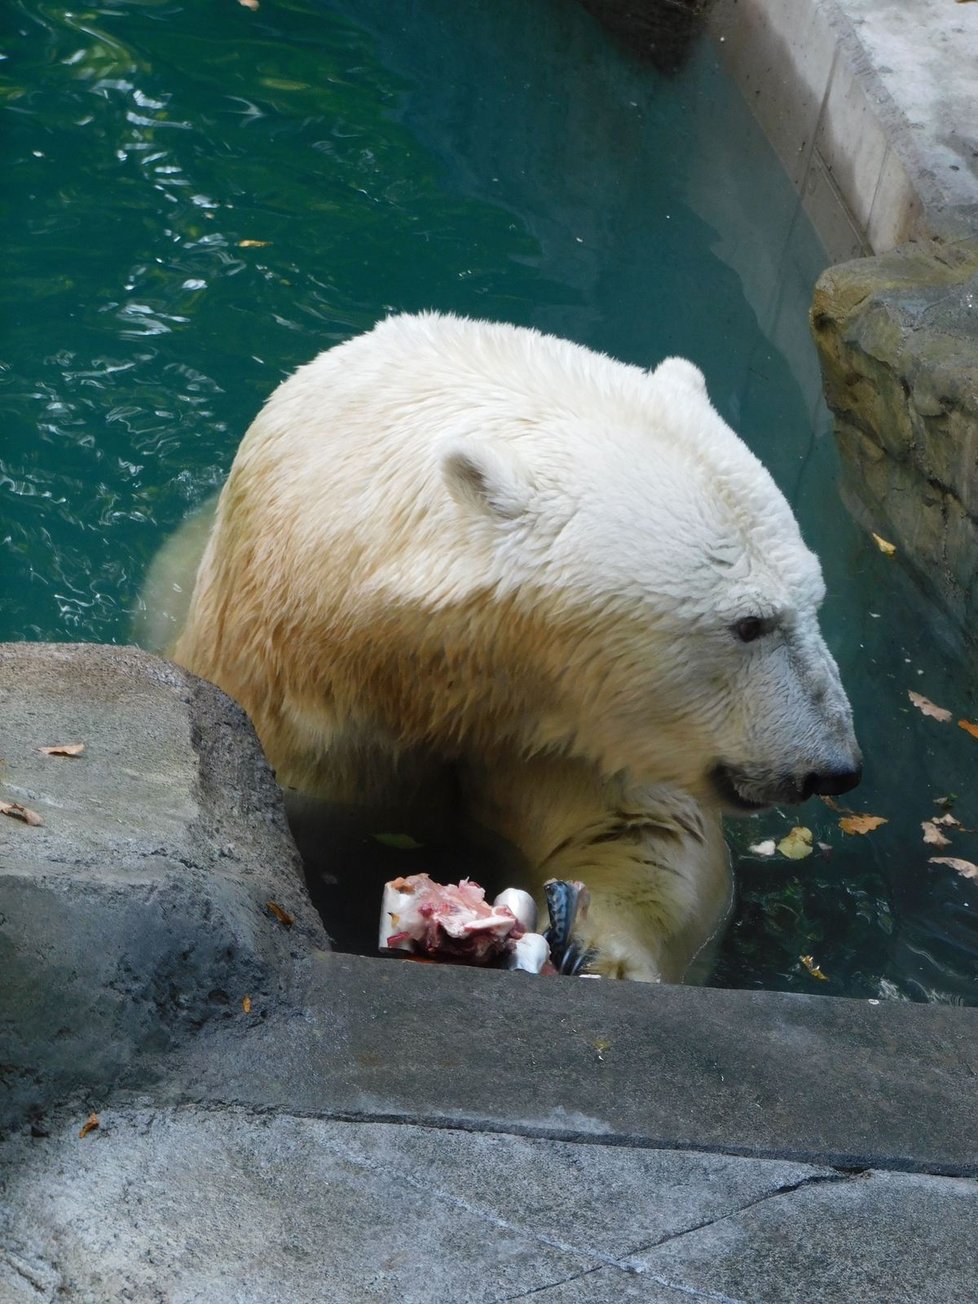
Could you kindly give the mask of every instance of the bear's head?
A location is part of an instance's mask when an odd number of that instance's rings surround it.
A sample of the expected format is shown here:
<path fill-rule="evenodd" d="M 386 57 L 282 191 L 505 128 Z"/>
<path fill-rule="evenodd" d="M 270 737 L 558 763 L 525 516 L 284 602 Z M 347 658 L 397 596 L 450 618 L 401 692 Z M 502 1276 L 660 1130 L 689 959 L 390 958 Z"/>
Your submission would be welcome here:
<path fill-rule="evenodd" d="M 674 357 L 648 373 L 614 364 L 614 383 L 606 384 L 603 369 L 526 414 L 525 429 L 494 438 L 491 424 L 442 445 L 440 466 L 466 541 L 460 553 L 511 623 L 520 624 L 521 674 L 539 687 L 539 717 L 526 747 L 563 749 L 596 761 L 606 773 L 628 771 L 638 781 L 675 783 L 730 810 L 747 811 L 846 791 L 860 781 L 861 761 L 846 695 L 817 623 L 824 585 L 818 561 L 803 543 L 794 515 L 767 471 L 712 408 L 701 371 Z"/>

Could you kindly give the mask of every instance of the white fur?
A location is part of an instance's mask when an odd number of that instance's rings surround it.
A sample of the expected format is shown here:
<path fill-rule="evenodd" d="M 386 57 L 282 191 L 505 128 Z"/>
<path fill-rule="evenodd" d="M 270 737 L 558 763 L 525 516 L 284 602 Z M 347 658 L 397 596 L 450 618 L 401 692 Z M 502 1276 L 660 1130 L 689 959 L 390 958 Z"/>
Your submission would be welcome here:
<path fill-rule="evenodd" d="M 778 799 L 807 773 L 857 757 L 846 698 L 816 622 L 823 586 L 817 561 L 804 545 L 790 509 L 766 471 L 709 404 L 702 372 L 683 359 L 668 359 L 650 373 L 530 330 L 430 314 L 392 318 L 301 368 L 277 389 L 245 436 L 221 499 L 176 657 L 234 694 L 249 711 L 282 781 L 313 793 L 353 799 L 447 761 L 460 767 L 475 814 L 516 842 L 539 875 L 583 878 L 592 890 L 594 935 L 610 973 L 677 977 L 714 927 L 727 891 L 713 770 L 719 762 L 736 772 L 739 796 L 758 803 Z M 763 617 L 771 630 L 754 643 L 740 643 L 731 628 L 745 617 Z M 666 956 L 679 936 L 686 937 L 684 957 Z M 625 899 L 647 903 L 629 916 Z"/>

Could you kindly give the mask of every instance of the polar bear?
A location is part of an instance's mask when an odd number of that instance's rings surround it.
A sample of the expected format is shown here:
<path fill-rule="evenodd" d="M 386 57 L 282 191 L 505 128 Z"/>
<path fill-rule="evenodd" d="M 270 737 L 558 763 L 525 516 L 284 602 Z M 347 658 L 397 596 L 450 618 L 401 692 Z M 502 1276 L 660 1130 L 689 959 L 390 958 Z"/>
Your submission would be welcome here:
<path fill-rule="evenodd" d="M 219 501 L 173 658 L 226 690 L 247 709 L 282 786 L 335 801 L 364 802 L 413 786 L 448 766 L 467 812 L 519 848 L 534 891 L 549 877 L 584 880 L 593 900 L 581 936 L 600 974 L 679 982 L 721 923 L 730 892 L 720 815 L 847 791 L 859 781 L 861 762 L 845 692 L 816 620 L 824 588 L 819 566 L 771 476 L 711 406 L 701 370 L 677 357 L 646 371 L 530 329 L 429 313 L 395 316 L 301 367 L 277 388 L 244 437 Z"/>

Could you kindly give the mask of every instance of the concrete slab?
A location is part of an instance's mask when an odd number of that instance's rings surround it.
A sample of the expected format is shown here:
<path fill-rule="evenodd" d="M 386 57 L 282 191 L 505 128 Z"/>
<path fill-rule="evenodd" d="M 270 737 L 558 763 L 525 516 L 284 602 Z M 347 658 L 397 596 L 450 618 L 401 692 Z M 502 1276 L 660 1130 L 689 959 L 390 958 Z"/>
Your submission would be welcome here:
<path fill-rule="evenodd" d="M 951 1300 L 974 1301 L 978 1268 L 973 1228 L 978 1190 L 973 1183 L 890 1173 L 868 1173 L 830 1184 L 813 1181 L 676 1238 L 639 1256 L 647 1269 L 642 1276 L 629 1279 L 604 1266 L 532 1295 L 537 1304 L 591 1304 L 619 1298 L 678 1304 L 679 1300 L 708 1300 L 723 1304 L 783 1304 L 787 1301 L 816 1301 L 821 1304 L 945 1304 Z"/>
<path fill-rule="evenodd" d="M 335 1123 L 238 1111 L 109 1110 L 98 1132 L 79 1140 L 74 1119 L 48 1138 L 12 1141 L 6 1146 L 8 1282 L 27 1271 L 75 1298 L 110 1298 L 279 1301 L 325 1299 L 494 1300 L 520 1294 L 605 1264 L 624 1277 L 644 1270 L 631 1249 L 677 1235 L 823 1175 L 804 1166 L 563 1145 L 510 1137 L 468 1135 L 414 1127 Z"/>
<path fill-rule="evenodd" d="M 978 1211 L 978 1187 L 972 1182 L 893 1173 L 868 1173 L 831 1186 L 809 1183 L 781 1199 L 760 1203 L 727 1220 L 716 1222 L 659 1248 L 648 1260 L 652 1271 L 672 1281 L 680 1277 L 689 1290 L 703 1297 L 754 1304 L 778 1304 L 790 1300 L 817 1300 L 819 1304 L 941 1304 L 954 1300 L 966 1301 L 978 1298 L 978 1243 L 974 1235 L 974 1220 Z"/>
<path fill-rule="evenodd" d="M 941 0 L 835 0 L 851 26 L 874 71 L 901 117 L 903 126 L 897 148 L 911 160 L 913 169 L 932 186 L 935 196 L 948 207 L 974 210 L 978 185 L 978 13 L 967 3 L 945 3 Z"/>
<path fill-rule="evenodd" d="M 9 1301 L 114 1300 L 255 1304 L 383 1300 L 493 1302 L 522 1299 L 675 1301 L 680 1296 L 727 1301 L 915 1301 L 966 1299 L 975 1278 L 974 1218 L 978 1212 L 978 1187 L 972 1182 L 887 1173 L 847 1174 L 799 1164 L 440 1131 L 423 1127 L 334 1122 L 239 1110 L 121 1108 L 103 1111 L 99 1129 L 80 1139 L 77 1118 L 62 1117 L 47 1137 L 12 1137 L 0 1149 L 5 1180 L 0 1288 Z"/>
<path fill-rule="evenodd" d="M 280 1028 L 274 1018 L 248 1026 L 230 1021 L 206 1030 L 171 1061 L 171 1076 L 156 1091 L 167 1102 L 237 1103 L 329 1117 L 408 1121 L 632 1146 L 686 1148 L 850 1166 L 871 1166 L 978 1175 L 978 1124 L 972 1104 L 978 1069 L 978 1009 L 881 1003 L 785 994 L 558 979 L 331 954 L 310 961 L 303 1002 Z"/>
<path fill-rule="evenodd" d="M 715 0 L 709 25 L 719 52 L 787 170 L 833 262 L 886 251 L 911 238 L 961 239 L 978 228 L 978 15 L 971 6 L 927 0 Z"/>

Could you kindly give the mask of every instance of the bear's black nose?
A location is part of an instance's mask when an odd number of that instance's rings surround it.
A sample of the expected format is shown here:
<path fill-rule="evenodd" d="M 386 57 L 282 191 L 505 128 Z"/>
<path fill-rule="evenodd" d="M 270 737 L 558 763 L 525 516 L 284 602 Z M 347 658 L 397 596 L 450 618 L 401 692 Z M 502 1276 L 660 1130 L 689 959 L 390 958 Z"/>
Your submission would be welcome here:
<path fill-rule="evenodd" d="M 862 765 L 857 765 L 823 770 L 809 773 L 805 778 L 802 787 L 803 800 L 815 795 L 842 795 L 858 785 L 862 776 Z"/>

